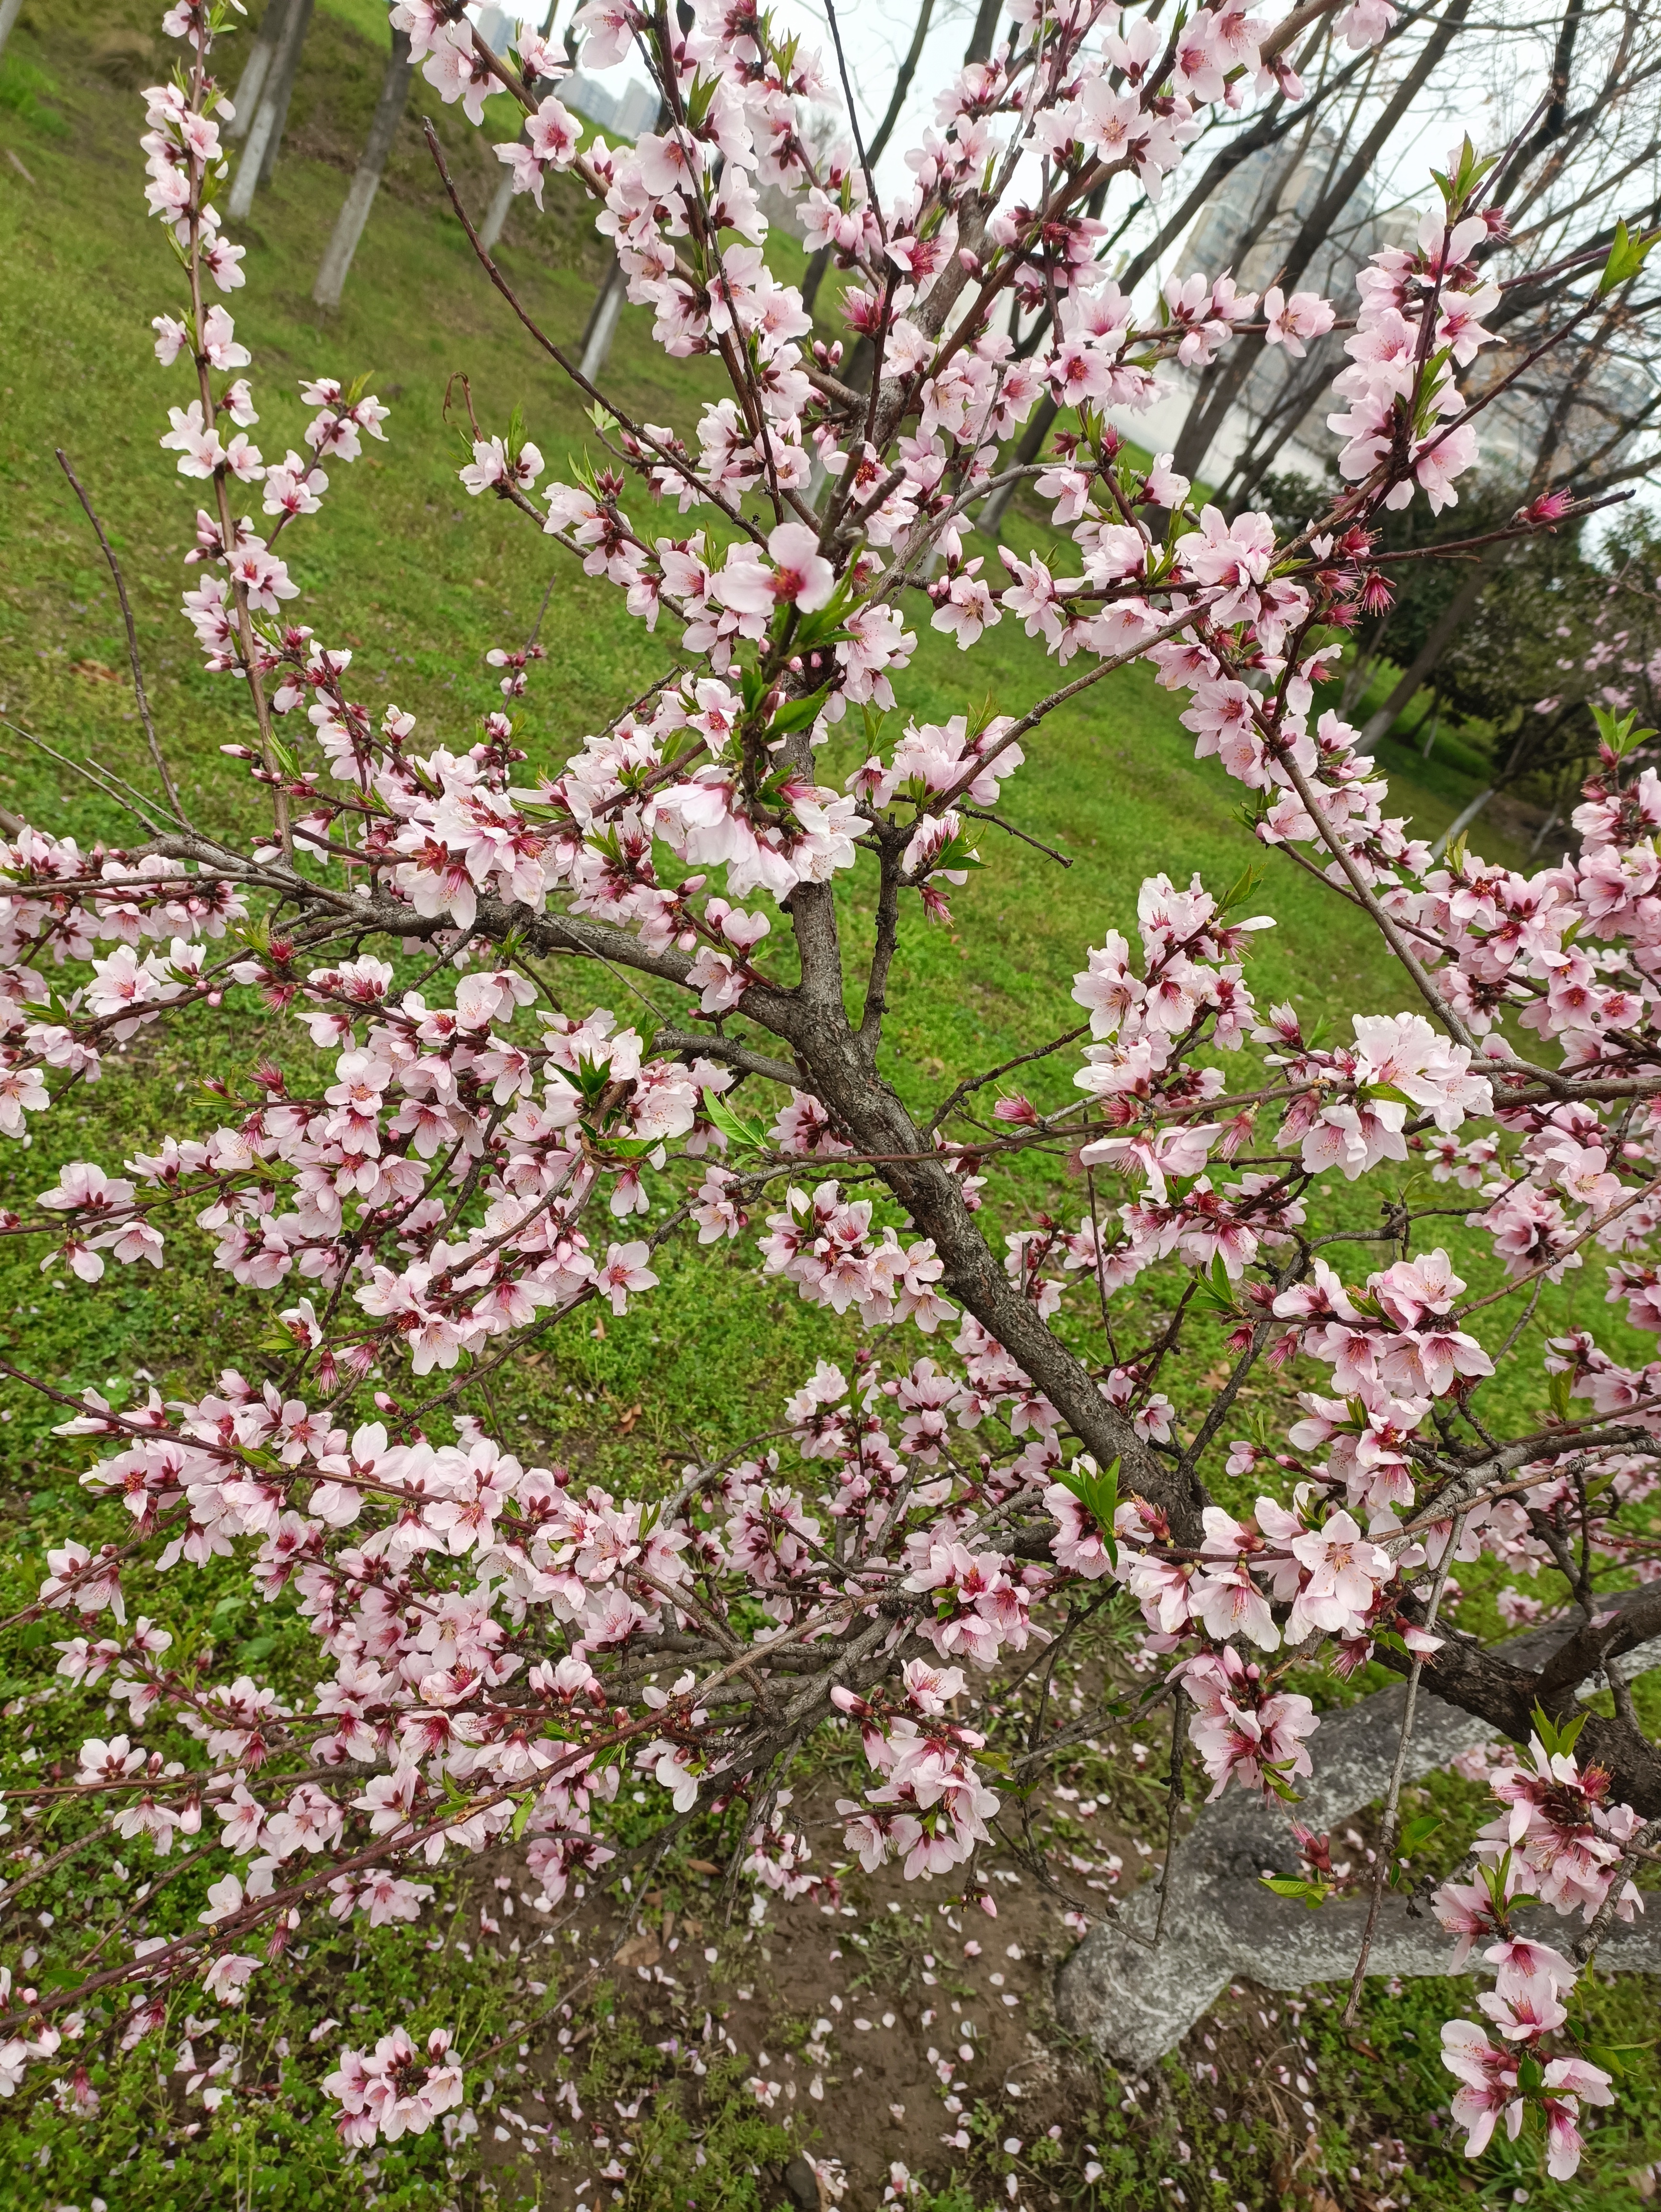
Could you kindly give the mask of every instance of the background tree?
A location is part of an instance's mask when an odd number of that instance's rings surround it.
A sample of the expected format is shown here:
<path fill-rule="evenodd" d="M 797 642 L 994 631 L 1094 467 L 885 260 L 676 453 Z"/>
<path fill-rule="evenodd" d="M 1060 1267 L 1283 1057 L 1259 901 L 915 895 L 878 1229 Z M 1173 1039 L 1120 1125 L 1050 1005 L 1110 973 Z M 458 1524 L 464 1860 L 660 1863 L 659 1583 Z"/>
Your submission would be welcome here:
<path fill-rule="evenodd" d="M 244 136 L 244 148 L 227 200 L 227 214 L 234 220 L 246 219 L 258 189 L 271 180 L 286 125 L 288 112 L 315 0 L 288 0 L 279 36 L 260 79 L 259 93 Z"/>
<path fill-rule="evenodd" d="M 327 307 L 338 306 L 350 265 L 381 180 L 386 161 L 405 110 L 414 72 L 408 33 L 395 28 L 392 33 L 392 48 L 365 147 L 324 257 L 313 295 L 318 305 Z"/>

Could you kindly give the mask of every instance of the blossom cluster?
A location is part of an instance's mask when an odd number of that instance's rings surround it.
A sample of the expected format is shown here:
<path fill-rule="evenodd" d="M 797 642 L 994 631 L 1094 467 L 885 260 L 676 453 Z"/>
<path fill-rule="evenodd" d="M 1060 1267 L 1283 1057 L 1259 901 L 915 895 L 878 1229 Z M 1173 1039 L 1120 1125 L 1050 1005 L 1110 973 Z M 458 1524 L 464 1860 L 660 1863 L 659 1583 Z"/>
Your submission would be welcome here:
<path fill-rule="evenodd" d="M 1488 1780 L 1502 1810 L 1475 1838 L 1476 1880 L 1444 1882 L 1433 1899 L 1437 1917 L 1457 1938 L 1453 1964 L 1462 1966 L 1477 1943 L 1492 1936 L 1482 1957 L 1496 1969 L 1495 1987 L 1478 1998 L 1488 2026 L 1459 2019 L 1442 2030 L 1443 2063 L 1462 2083 L 1453 2104 L 1454 2118 L 1467 2130 L 1467 2155 L 1479 2156 L 1501 2118 L 1515 2140 L 1530 2102 L 1538 2106 L 1547 2131 L 1548 2172 L 1560 2180 L 1575 2172 L 1583 2147 L 1577 2124 L 1582 2106 L 1612 2103 L 1610 2073 L 1579 2057 L 1551 2054 L 1550 2043 L 1566 2027 L 1581 1967 L 1550 1945 L 1512 1931 L 1509 1921 L 1515 1902 L 1528 1898 L 1590 1923 L 1609 1911 L 1628 1921 L 1644 1901 L 1628 1874 L 1626 1850 L 1642 1824 L 1630 1806 L 1609 1803 L 1609 1775 L 1594 1765 L 1582 1766 L 1573 1753 L 1576 1727 L 1536 1735 L 1523 1757 L 1502 1760 Z"/>

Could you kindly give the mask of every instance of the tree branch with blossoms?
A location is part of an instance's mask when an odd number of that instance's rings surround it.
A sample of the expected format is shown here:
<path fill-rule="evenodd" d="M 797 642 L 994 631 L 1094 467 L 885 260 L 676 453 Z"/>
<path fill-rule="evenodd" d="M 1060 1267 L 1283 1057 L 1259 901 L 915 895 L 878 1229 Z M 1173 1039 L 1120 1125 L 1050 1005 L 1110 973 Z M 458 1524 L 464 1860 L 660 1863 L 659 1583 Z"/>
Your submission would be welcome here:
<path fill-rule="evenodd" d="M 1544 1677 L 1445 1629 L 1436 1617 L 1455 1560 L 1586 1562 L 1578 1589 L 1651 1575 L 1661 1364 L 1628 1365 L 1586 1329 L 1552 1339 L 1524 1427 L 1496 1437 L 1476 1393 L 1495 1370 L 1469 1321 L 1491 1308 L 1421 1231 L 1451 1211 L 1502 1279 L 1494 1319 L 1602 1254 L 1616 1306 L 1659 1331 L 1661 786 L 1613 743 L 1586 787 L 1579 856 L 1531 878 L 1415 838 L 1320 687 L 1378 574 L 1374 535 L 1390 510 L 1456 504 L 1501 374 L 1480 390 L 1489 165 L 1457 148 L 1411 243 L 1388 246 L 1363 271 L 1335 392 L 1344 490 L 1284 532 L 1194 497 L 1167 454 L 1142 467 L 1110 419 L 1158 396 L 1159 370 L 1334 329 L 1329 303 L 1243 293 L 1226 272 L 1139 306 L 1095 250 L 1108 194 L 1136 204 L 1171 175 L 1204 117 L 1299 93 L 1281 56 L 1327 15 L 1358 51 L 1391 27 L 1385 0 L 1295 10 L 1276 29 L 1227 4 L 1168 31 L 1096 6 L 1061 13 L 1018 0 L 1007 40 L 944 94 L 909 185 L 885 205 L 862 158 L 816 165 L 795 104 L 824 93 L 818 63 L 750 13 L 702 0 L 675 27 L 624 0 L 586 0 L 584 67 L 650 64 L 664 125 L 629 148 L 581 147 L 561 56 L 522 27 L 506 53 L 442 0 L 393 10 L 429 82 L 472 119 L 510 96 L 526 128 L 498 152 L 527 193 L 573 174 L 672 358 L 708 356 L 728 386 L 695 430 L 638 423 L 578 379 L 604 464 L 540 486 L 545 459 L 516 424 L 475 421 L 461 483 L 677 633 L 682 661 L 561 763 L 531 761 L 528 648 L 497 647 L 503 702 L 468 744 L 368 703 L 344 649 L 295 618 L 292 526 L 389 416 L 360 383 L 303 382 L 307 449 L 268 463 L 252 429 L 252 362 L 206 284 L 234 289 L 240 252 L 221 237 L 222 0 L 179 0 L 164 20 L 185 58 L 144 97 L 153 209 L 183 270 L 184 313 L 156 317 L 157 360 L 194 378 L 162 443 L 210 505 L 187 557 L 203 571 L 183 598 L 209 672 L 245 686 L 256 805 L 241 837 L 183 826 L 88 853 L 27 824 L 0 848 L 0 1131 L 119 1071 L 111 1046 L 194 1023 L 228 989 L 295 1024 L 295 1054 L 216 1085 L 219 1122 L 186 1126 L 119 1164 L 68 1161 L 37 1206 L 0 1225 L 92 1285 L 198 1230 L 278 1352 L 192 1397 L 117 1413 L 95 1392 L 56 1432 L 87 1442 L 91 1496 L 130 1516 L 130 1541 L 56 1547 L 37 1605 L 80 1631 L 58 1644 L 70 1685 L 105 1693 L 127 1729 L 88 1738 L 70 1799 L 112 1836 L 184 1838 L 216 1873 L 198 1930 L 52 1989 L 6 1981 L 0 2081 L 50 2070 L 90 1995 L 125 1988 L 153 2032 L 170 1987 L 199 1978 L 224 2002 L 275 1971 L 309 1914 L 416 1920 L 448 1854 L 516 1843 L 551 1904 L 618 1863 L 611 1808 L 626 1773 L 660 1792 L 666 1819 L 731 1817 L 732 1872 L 788 1897 L 827 1889 L 788 1778 L 856 1729 L 865 1769 L 836 1815 L 843 1849 L 953 1881 L 994 1910 L 976 1856 L 1000 1806 L 966 1689 L 1112 1593 L 1215 1795 L 1293 1796 L 1320 1748 L 1312 1700 L 1292 1685 L 1319 1657 L 1343 1678 L 1375 1657 L 1530 1746 L 1494 1784 L 1510 1811 L 1475 1839 L 1478 1883 L 1437 1908 L 1467 1942 L 1489 1936 L 1506 2049 L 1446 2032 L 1472 2140 L 1533 2108 L 1548 2127 L 1553 2171 L 1572 2171 L 1581 2101 L 1604 2101 L 1607 2077 L 1582 2057 L 1552 2056 L 1573 1969 L 1512 1937 L 1523 1883 L 1590 1922 L 1640 1902 L 1623 1852 L 1661 1798 L 1661 1756 L 1627 1708 L 1572 1722 L 1615 1643 L 1595 1613 Z M 1256 837 L 1366 917 L 1412 985 L 1408 1012 L 1362 1012 L 1324 1043 L 1293 1004 L 1258 1004 L 1250 878 L 1224 895 L 1155 872 L 1141 884 L 1135 941 L 1105 927 L 1071 981 L 1085 1021 L 992 1071 L 971 1071 L 926 1124 L 886 1074 L 899 931 L 945 918 L 980 863 L 972 824 L 1017 817 L 1028 744 L 1078 694 L 1133 661 L 1177 696 L 1204 775 L 1232 777 Z M 820 1359 L 766 1449 L 693 1466 L 666 1500 L 529 1465 L 459 1407 L 473 1381 L 603 1301 L 617 1317 L 650 1303 L 664 1249 L 727 1248 L 861 1335 L 851 1372 Z M 315 1645 L 314 1682 L 286 1698 L 183 1654 L 142 1617 L 128 1632 L 125 1585 L 243 1559 L 267 1599 L 289 1590 Z M 968 653 L 1006 617 L 1080 673 L 1027 706 L 919 724 L 899 703 L 922 608 Z M 424 2127 L 465 2093 L 443 2031 L 424 2055 L 400 2031 L 325 2084 L 351 2143 Z M 995 589 L 964 526 L 1045 397 L 1074 411 L 1032 480 L 1052 551 L 1005 555 Z M 846 361 L 764 258 L 761 186 L 800 202 L 845 278 Z M 1222 1479 L 1266 1488 L 1236 1516 L 1208 1466 L 1247 1380 L 1305 1362 L 1306 1388 L 1273 1444 L 1229 1437 Z M 1046 1147 L 1091 1179 L 1072 1230 L 988 1188 L 987 1166 Z M 1001 1098 L 992 1136 L 972 1118 L 977 1092 L 1082 1038 L 1074 1108 Z M 1555 331 L 1632 283 L 1648 242 L 1640 233 L 1562 273 Z M 1121 1356 L 1112 1303 L 1145 1277 L 1181 1284 L 1144 1350 Z M 558 955 L 592 981 L 587 1012 L 555 1005 L 532 962 Z M 1043 295 L 1049 335 L 1024 355 L 1000 324 L 1013 298 Z M 873 945 L 852 957 L 837 886 L 870 886 Z M 1345 1194 L 1365 1179 L 1388 1195 L 1383 1231 L 1357 1229 Z M 1364 1238 L 1395 1253 L 1359 1282 L 1326 1255 Z M 1196 1386 L 1197 1339 L 1220 1328 L 1227 1379 Z M 593 996 L 670 994 L 633 1028 Z M 557 363 L 570 367 L 479 247 L 489 277 Z M 1548 490 L 1517 514 L 1518 537 L 1574 510 Z M 834 747 L 856 738 L 841 787 L 820 779 Z M 1447 1204 L 1389 1179 L 1422 1164 Z"/>

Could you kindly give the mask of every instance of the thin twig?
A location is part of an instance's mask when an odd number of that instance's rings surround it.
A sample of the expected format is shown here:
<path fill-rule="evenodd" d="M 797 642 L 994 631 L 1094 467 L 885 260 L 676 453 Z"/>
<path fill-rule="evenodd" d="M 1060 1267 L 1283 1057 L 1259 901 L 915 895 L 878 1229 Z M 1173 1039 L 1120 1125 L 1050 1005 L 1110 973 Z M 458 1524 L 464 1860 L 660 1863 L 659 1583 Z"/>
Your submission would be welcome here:
<path fill-rule="evenodd" d="M 143 679 L 132 612 L 122 572 L 108 538 L 64 449 L 55 448 L 56 458 L 82 506 L 99 540 L 113 576 L 125 621 L 130 663 L 134 682 L 137 702 L 150 754 L 172 811 L 181 825 L 189 826 L 155 730 Z"/>
<path fill-rule="evenodd" d="M 1409 1673 L 1400 1736 L 1384 1807 L 1367 1916 L 1342 2024 L 1347 2029 L 1354 2026 L 1366 1975 L 1366 1972 L 1394 1850 L 1401 1789 L 1404 1778 L 1423 1661 L 1422 1655 L 1415 1655 Z M 1433 1631 L 1466 1518 L 1462 1511 L 1453 1522 L 1425 1617 L 1424 1632 Z"/>
<path fill-rule="evenodd" d="M 1153 1942 L 1156 1947 L 1161 1940 L 1171 1887 L 1172 1862 L 1175 1855 L 1177 1820 L 1184 1798 L 1184 1749 L 1181 1729 L 1183 1710 L 1187 1699 L 1184 1692 L 1179 1685 L 1172 1697 L 1171 1749 L 1168 1783 L 1167 1829 Z"/>
<path fill-rule="evenodd" d="M 166 827 L 149 809 L 148 802 L 135 804 L 133 799 L 125 798 L 106 781 L 108 771 L 94 772 L 93 767 L 61 754 L 44 740 L 0 714 L 0 726 L 12 728 L 17 735 L 74 774 L 82 776 L 104 797 L 143 823 L 147 830 L 158 836 L 166 834 Z M 134 794 L 142 800 L 142 794 Z"/>
<path fill-rule="evenodd" d="M 958 811 L 964 815 L 997 827 L 1005 833 L 1030 845 L 1064 867 L 1070 868 L 1073 863 L 1071 859 L 1025 831 L 1005 821 L 996 814 L 975 808 L 964 806 Z"/>
<path fill-rule="evenodd" d="M 631 437 L 695 489 L 699 497 L 713 505 L 756 543 L 764 543 L 765 534 L 751 521 L 699 478 L 690 464 L 621 411 L 620 408 L 604 396 L 563 350 L 541 330 L 521 303 L 488 249 L 484 246 L 463 204 L 446 162 L 435 132 L 429 120 L 423 126 L 429 149 L 455 213 L 486 275 L 532 336 L 587 396 L 604 408 Z"/>
<path fill-rule="evenodd" d="M 964 1097 L 1014 1069 L 1051 1054 L 1086 1034 L 1090 1024 L 1085 1024 L 1074 1028 L 1044 1046 L 1023 1054 L 978 1078 L 967 1079 L 958 1086 L 938 1109 L 922 1133 L 926 1143 Z"/>
<path fill-rule="evenodd" d="M 1602 1905 L 1574 1948 L 1574 1957 L 1583 1969 L 1590 1967 L 1599 1947 L 1612 1923 L 1626 1886 L 1628 1864 L 1650 1855 L 1661 1838 L 1661 1817 L 1647 1823 L 1630 1838 L 1615 1869 Z"/>

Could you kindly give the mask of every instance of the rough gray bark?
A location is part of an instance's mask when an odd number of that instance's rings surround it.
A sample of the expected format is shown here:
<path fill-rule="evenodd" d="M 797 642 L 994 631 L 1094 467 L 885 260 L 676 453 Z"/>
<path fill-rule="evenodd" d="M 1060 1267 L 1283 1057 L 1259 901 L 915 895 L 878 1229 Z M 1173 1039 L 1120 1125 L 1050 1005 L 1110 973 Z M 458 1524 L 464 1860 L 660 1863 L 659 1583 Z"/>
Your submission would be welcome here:
<path fill-rule="evenodd" d="M 743 997 L 745 1017 L 789 1048 L 800 1083 L 821 1101 L 940 1259 L 942 1292 L 961 1303 L 1008 1352 L 1099 1466 L 1118 1460 L 1122 1495 L 1139 1496 L 1162 1512 L 1177 1545 L 1198 1546 L 1207 1496 L 1194 1451 L 1173 1465 L 1103 1393 L 1092 1369 L 1051 1329 L 987 1242 L 948 1159 L 937 1153 L 877 1065 L 897 933 L 907 829 L 882 822 L 873 828 L 881 867 L 874 939 L 858 1020 L 850 1014 L 834 892 L 827 884 L 799 883 L 788 901 L 801 974 L 794 985 L 755 982 Z M 1554 1682 L 1455 1636 L 1422 1663 L 1423 1695 L 1444 1697 L 1516 1741 L 1527 1741 L 1536 1701 L 1555 1714 L 1573 1706 L 1573 1681 L 1661 1630 L 1661 1583 L 1638 1593 L 1615 1624 L 1586 1624 L 1566 1646 L 1578 1668 Z M 526 915 L 493 896 L 478 898 L 475 931 L 489 943 L 515 937 L 535 957 L 570 950 L 686 987 L 693 963 L 680 949 L 647 950 L 627 933 L 575 915 Z M 1581 1756 L 1608 1769 L 1616 1794 L 1647 1817 L 1661 1814 L 1661 1750 L 1628 1720 L 1589 1713 L 1580 1741 Z M 1514 1473 L 1538 1451 L 1538 1440 L 1527 1437 L 1464 1463 L 1438 1488 L 1437 1504 L 1450 1513 Z M 354 927 L 406 939 L 435 937 L 445 922 L 412 914 L 406 902 L 384 895 L 352 902 Z M 152 850 L 236 872 L 246 867 L 234 853 L 194 833 L 157 839 Z M 712 1038 L 702 1048 L 775 1081 L 789 1062 Z M 303 910 L 324 896 L 310 879 L 267 862 L 262 881 L 288 883 Z M 788 738 L 778 767 L 805 771 L 811 760 L 806 731 Z M 1642 1432 L 1615 1428 L 1582 1433 L 1583 1449 L 1623 1444 Z M 1018 1536 L 1015 1549 L 1047 1558 L 1049 1529 L 1040 1522 Z M 1421 1610 L 1409 1595 L 1401 1610 L 1411 1620 Z M 1407 1660 L 1380 1653 L 1394 1670 L 1405 1671 Z"/>
<path fill-rule="evenodd" d="M 313 291 L 314 302 L 324 307 L 338 307 L 347 276 L 379 187 L 386 161 L 406 106 L 413 74 L 409 33 L 396 30 L 392 33 L 392 50 L 364 149 L 327 246 Z"/>
<path fill-rule="evenodd" d="M 1352 1975 L 1368 1909 L 1366 1901 L 1330 1903 L 1315 1912 L 1266 1888 L 1262 1872 L 1297 1873 L 1298 1863 L 1287 1812 L 1235 1791 L 1204 1808 L 1173 1856 L 1162 1940 L 1153 1946 L 1159 1882 L 1145 1881 L 1116 1917 L 1098 1924 L 1062 1966 L 1056 1989 L 1062 2022 L 1126 2069 L 1142 2069 L 1173 2047 L 1234 1978 L 1247 1978 L 1269 1989 L 1291 1990 Z M 1399 1738 L 1405 1684 L 1396 1684 L 1323 1721 L 1311 1745 L 1317 1765 L 1297 1812 L 1302 1823 L 1321 1833 L 1378 1798 L 1385 1789 Z M 1431 1915 L 1410 1913 L 1403 1898 L 1386 1893 L 1369 1955 L 1372 1973 L 1407 1977 L 1446 1974 L 1453 1943 Z M 1407 1771 L 1416 1778 L 1495 1735 L 1482 1720 L 1421 1691 Z M 1661 1919 L 1614 1928 L 1597 1955 L 1605 1970 L 1661 1972 Z M 1513 1639 L 1497 1648 L 1512 1665 L 1547 1663 L 1571 1632 L 1560 1626 Z M 1648 1642 L 1615 1663 L 1625 1680 L 1661 1663 L 1661 1641 Z M 1540 1939 L 1561 1943 L 1564 1923 L 1547 1911 L 1518 1917 Z"/>
<path fill-rule="evenodd" d="M 240 143 L 246 137 L 267 78 L 272 58 L 281 40 L 291 0 L 270 0 L 251 44 L 234 95 L 234 115 L 221 133 L 227 144 Z"/>
<path fill-rule="evenodd" d="M 289 0 L 280 45 L 277 47 L 247 131 L 243 155 L 228 198 L 227 213 L 232 220 L 246 220 L 259 185 L 269 180 L 286 119 L 304 41 L 312 18 L 313 0 Z"/>

